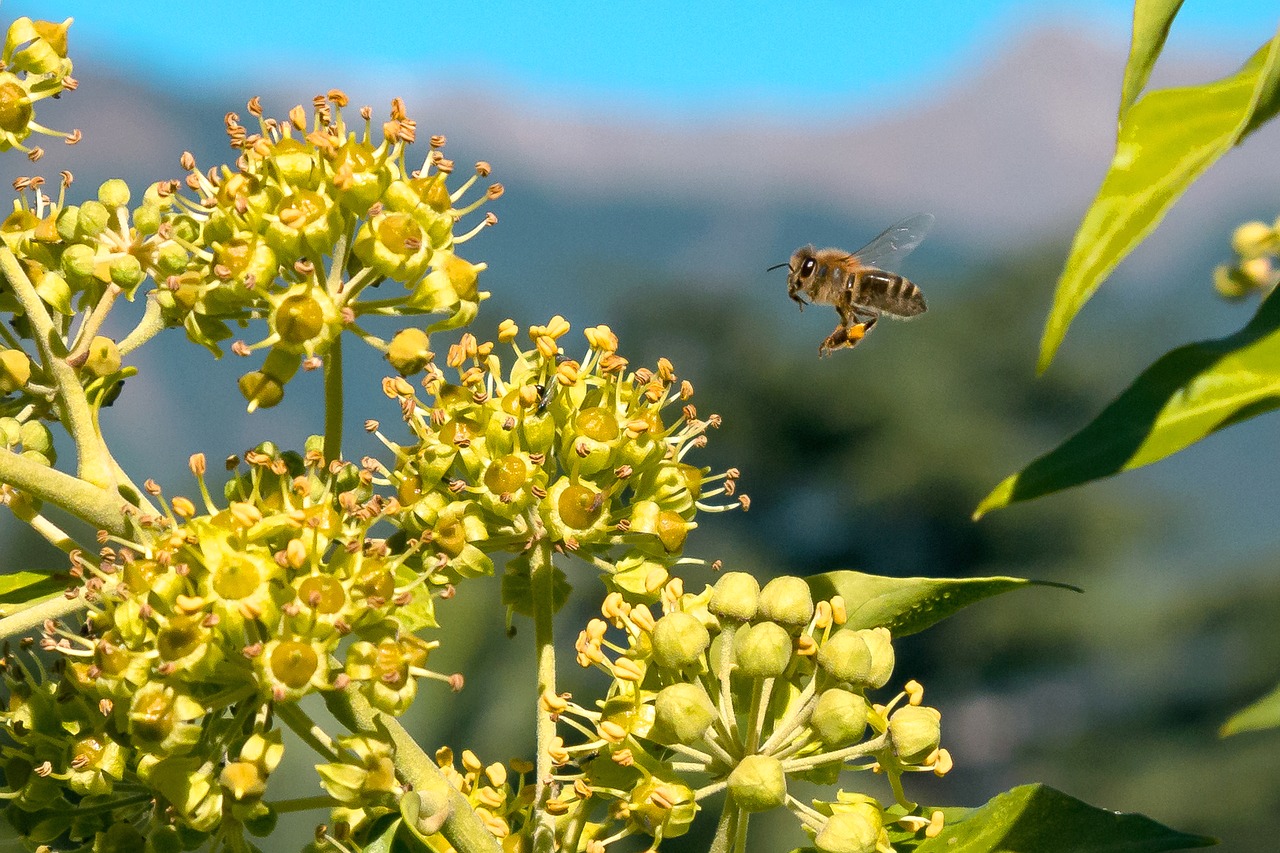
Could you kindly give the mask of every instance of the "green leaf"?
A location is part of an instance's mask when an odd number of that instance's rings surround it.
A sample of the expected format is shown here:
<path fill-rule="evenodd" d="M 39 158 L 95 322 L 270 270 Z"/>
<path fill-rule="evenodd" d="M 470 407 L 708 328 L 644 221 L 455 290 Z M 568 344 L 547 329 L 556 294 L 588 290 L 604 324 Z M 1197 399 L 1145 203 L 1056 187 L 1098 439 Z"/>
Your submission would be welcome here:
<path fill-rule="evenodd" d="M 1133 17 L 1134 22 L 1132 39 L 1123 82 L 1119 114 L 1121 119 L 1136 100 L 1149 79 L 1151 71 L 1166 41 L 1171 24 L 1184 0 L 1136 0 Z"/>
<path fill-rule="evenodd" d="M 894 843 L 916 853 L 1029 853 L 1153 853 L 1211 846 L 1217 843 L 1216 839 L 1179 832 L 1140 815 L 1115 812 L 1091 806 L 1052 788 L 1037 784 L 1018 787 L 997 796 L 979 809 L 944 809 L 945 819 L 944 829 L 937 837 L 923 841 L 913 848 Z"/>
<path fill-rule="evenodd" d="M 1050 586 L 1081 591 L 1069 585 L 1010 577 L 996 577 L 957 579 L 901 578 L 885 577 L 844 570 L 810 576 L 806 579 L 815 598 L 825 599 L 837 594 L 844 598 L 848 614 L 847 626 L 854 628 L 888 627 L 894 637 L 906 636 L 925 629 L 969 605 L 990 597 L 1031 585 Z"/>
<path fill-rule="evenodd" d="M 1222 726 L 1220 734 L 1224 737 L 1242 733 L 1280 727 L 1280 684 L 1271 692 L 1232 715 Z"/>
<path fill-rule="evenodd" d="M 69 585 L 70 577 L 64 574 L 58 575 L 45 572 L 16 572 L 0 575 L 0 606 L 5 606 L 6 611 L 13 605 L 24 605 L 49 595 L 63 591 Z"/>
<path fill-rule="evenodd" d="M 1280 294 L 1270 294 L 1245 329 L 1227 337 L 1183 346 L 1159 358 L 1089 424 L 1062 444 L 999 484 L 976 508 L 975 519 L 989 511 L 1155 462 L 1225 427 L 1280 406 Z"/>
<path fill-rule="evenodd" d="M 1267 43 L 1233 76 L 1204 85 L 1154 91 L 1137 101 L 1122 116 L 1115 158 L 1075 236 L 1042 338 L 1038 369 L 1041 373 L 1053 359 L 1073 318 L 1115 266 L 1158 225 L 1165 213 L 1200 174 L 1263 121 L 1280 109 L 1280 32 Z"/>

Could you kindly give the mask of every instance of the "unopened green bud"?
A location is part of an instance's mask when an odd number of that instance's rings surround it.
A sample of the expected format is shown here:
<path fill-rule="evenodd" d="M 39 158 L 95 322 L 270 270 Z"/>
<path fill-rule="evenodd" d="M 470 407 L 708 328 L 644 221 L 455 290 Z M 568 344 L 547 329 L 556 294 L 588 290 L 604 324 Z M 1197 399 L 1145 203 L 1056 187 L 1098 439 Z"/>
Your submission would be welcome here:
<path fill-rule="evenodd" d="M 710 644 L 710 636 L 708 630 L 694 615 L 675 610 L 658 620 L 653 631 L 653 644 L 654 658 L 658 665 L 664 668 L 678 670 L 697 664 Z"/>
<path fill-rule="evenodd" d="M 92 276 L 96 262 L 95 252 L 93 248 L 84 244 L 73 244 L 65 249 L 62 255 L 60 263 L 63 271 L 70 280 L 82 282 Z"/>
<path fill-rule="evenodd" d="M 789 633 L 781 626 L 772 622 L 763 622 L 739 630 L 735 636 L 735 656 L 740 673 L 749 678 L 777 678 L 785 672 L 791 660 L 793 652 L 793 641 Z"/>
<path fill-rule="evenodd" d="M 746 622 L 754 618 L 758 610 L 760 591 L 759 583 L 752 575 L 742 572 L 728 572 L 721 576 L 714 588 L 708 607 L 711 613 L 721 618 L 739 622 Z"/>
<path fill-rule="evenodd" d="M 891 642 L 891 636 L 889 630 L 883 627 L 868 629 L 862 629 L 857 632 L 866 644 L 871 654 L 871 665 L 868 675 L 868 683 L 873 689 L 883 687 L 889 680 L 892 674 L 895 662 L 895 654 Z"/>
<path fill-rule="evenodd" d="M 185 270 L 190 257 L 187 251 L 177 244 L 170 242 L 160 246 L 155 258 L 156 270 L 161 277 L 180 274 Z"/>
<path fill-rule="evenodd" d="M 131 197 L 130 191 L 126 183 L 120 179 L 110 179 L 101 184 L 98 190 L 98 200 L 108 208 L 118 208 L 128 204 Z"/>
<path fill-rule="evenodd" d="M 818 737 L 827 748 L 836 749 L 851 745 L 860 740 L 867 726 L 868 702 L 860 695 L 843 689 L 835 688 L 824 691 L 820 696 L 810 719 L 810 725 Z"/>
<path fill-rule="evenodd" d="M 818 650 L 816 658 L 818 665 L 838 681 L 859 685 L 866 685 L 870 683 L 872 664 L 871 651 L 859 632 L 843 630 L 832 634 Z"/>
<path fill-rule="evenodd" d="M 158 206 L 151 204 L 144 204 L 134 209 L 132 216 L 132 221 L 135 228 L 142 235 L 149 236 L 157 232 L 161 222 L 161 210 Z"/>
<path fill-rule="evenodd" d="M 694 684 L 680 682 L 668 686 L 659 692 L 654 703 L 655 717 L 650 736 L 656 741 L 666 744 L 676 743 L 690 745 L 701 739 L 716 717 L 715 711 L 704 690 Z"/>
<path fill-rule="evenodd" d="M 770 581 L 760 593 L 759 617 L 768 620 L 791 626 L 803 626 L 809 622 L 814 612 L 814 603 L 808 586 L 802 578 L 791 576 L 781 576 Z"/>
<path fill-rule="evenodd" d="M 388 346 L 387 358 L 394 369 L 403 376 L 409 376 L 420 372 L 434 356 L 429 347 L 430 342 L 428 334 L 424 330 L 416 328 L 408 328 L 400 331 L 392 338 Z"/>
<path fill-rule="evenodd" d="M 894 711 L 889 720 L 888 731 L 893 750 L 899 760 L 908 765 L 924 763 L 938 749 L 940 741 L 940 712 L 933 707 L 908 705 Z"/>
<path fill-rule="evenodd" d="M 835 813 L 825 823 L 814 839 L 815 848 L 822 853 L 875 853 L 883 825 L 883 817 L 880 809 L 870 803 L 853 805 L 850 809 Z"/>
<path fill-rule="evenodd" d="M 110 210 L 100 202 L 90 200 L 81 205 L 77 221 L 77 227 L 80 235 L 86 237 L 96 237 L 106 228 L 111 219 Z"/>
<path fill-rule="evenodd" d="M 761 812 L 781 806 L 786 802 L 787 786 L 781 762 L 775 757 L 767 755 L 748 755 L 741 760 L 728 777 L 728 788 L 736 805 L 748 812 Z"/>
<path fill-rule="evenodd" d="M 53 440 L 51 431 L 40 421 L 32 420 L 21 423 L 19 434 L 19 438 L 24 450 L 38 452 L 47 456 L 53 447 Z"/>
<path fill-rule="evenodd" d="M 14 349 L 0 350 L 0 393 L 6 394 L 23 388 L 30 379 L 31 371 L 31 362 L 29 358 L 23 351 Z"/>
<path fill-rule="evenodd" d="M 15 418 L 11 416 L 0 417 L 0 440 L 3 440 L 3 447 L 11 447 L 19 443 L 21 439 L 21 432 L 22 424 Z"/>
<path fill-rule="evenodd" d="M 109 272 L 112 282 L 126 291 L 130 290 L 142 282 L 146 274 L 139 260 L 132 255 L 126 254 L 113 259 L 109 265 Z"/>
<path fill-rule="evenodd" d="M 82 369 L 89 374 L 96 377 L 103 377 L 116 373 L 121 369 L 122 361 L 118 348 L 114 341 L 104 336 L 94 336 L 90 344 L 88 354 Z"/>

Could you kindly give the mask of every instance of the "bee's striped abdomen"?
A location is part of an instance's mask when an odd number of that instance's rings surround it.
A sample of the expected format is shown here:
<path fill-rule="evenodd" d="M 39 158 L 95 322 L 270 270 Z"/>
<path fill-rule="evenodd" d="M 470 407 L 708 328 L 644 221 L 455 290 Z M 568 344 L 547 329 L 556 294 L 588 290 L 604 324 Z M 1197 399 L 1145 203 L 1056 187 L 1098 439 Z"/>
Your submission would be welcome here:
<path fill-rule="evenodd" d="M 866 269 L 857 273 L 858 292 L 855 301 L 860 304 L 879 309 L 889 314 L 902 317 L 910 317 L 923 313 L 926 309 L 926 304 L 921 290 L 909 280 L 899 275 L 875 269 Z"/>

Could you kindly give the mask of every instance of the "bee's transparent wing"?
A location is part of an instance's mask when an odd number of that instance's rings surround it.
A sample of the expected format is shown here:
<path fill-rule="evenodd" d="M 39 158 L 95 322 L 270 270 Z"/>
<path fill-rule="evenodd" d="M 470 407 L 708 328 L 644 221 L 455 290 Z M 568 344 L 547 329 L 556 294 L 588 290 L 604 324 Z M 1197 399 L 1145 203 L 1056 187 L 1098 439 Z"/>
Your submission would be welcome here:
<path fill-rule="evenodd" d="M 934 215 L 925 213 L 912 216 L 892 225 L 862 248 L 853 254 L 857 262 L 866 267 L 891 270 L 922 242 L 934 223 Z"/>

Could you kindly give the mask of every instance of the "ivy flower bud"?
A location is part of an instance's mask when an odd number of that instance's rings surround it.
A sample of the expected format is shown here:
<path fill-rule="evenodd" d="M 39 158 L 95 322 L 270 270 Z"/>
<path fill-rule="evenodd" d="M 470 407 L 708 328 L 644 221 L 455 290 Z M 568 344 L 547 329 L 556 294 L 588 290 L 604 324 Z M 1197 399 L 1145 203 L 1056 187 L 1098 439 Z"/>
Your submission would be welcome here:
<path fill-rule="evenodd" d="M 867 726 L 867 716 L 869 705 L 863 696 L 840 688 L 834 688 L 825 691 L 820 695 L 809 723 L 818 737 L 828 749 L 837 749 L 857 743 L 861 738 Z"/>
<path fill-rule="evenodd" d="M 785 776 L 781 762 L 772 755 L 746 755 L 728 776 L 728 789 L 736 805 L 748 812 L 761 812 L 782 806 L 786 801 L 787 789 Z"/>
<path fill-rule="evenodd" d="M 781 676 L 787 669 L 793 655 L 793 641 L 789 633 L 782 626 L 772 622 L 763 622 L 737 632 L 734 645 L 737 664 L 742 675 L 749 678 L 775 678 Z"/>
<path fill-rule="evenodd" d="M 871 664 L 868 674 L 868 686 L 877 689 L 884 686 L 889 680 L 892 674 L 895 662 L 895 655 L 891 642 L 891 636 L 889 630 L 883 627 L 868 629 L 862 629 L 857 632 L 866 644 L 871 654 Z"/>
<path fill-rule="evenodd" d="M 0 393 L 7 394 L 25 387 L 30 378 L 31 372 L 31 362 L 28 356 L 20 350 L 12 349 L 0 350 Z"/>
<path fill-rule="evenodd" d="M 802 578 L 791 576 L 783 576 L 772 579 L 761 591 L 759 602 L 759 617 L 790 626 L 802 626 L 808 623 L 814 612 L 814 603 L 808 586 Z"/>
<path fill-rule="evenodd" d="M 829 818 L 815 837 L 814 844 L 819 853 L 875 853 L 883 828 L 883 816 L 881 810 L 872 803 L 858 803 L 846 807 Z"/>
<path fill-rule="evenodd" d="M 755 617 L 759 606 L 760 586 L 755 577 L 745 572 L 727 572 L 720 577 L 715 586 L 708 607 L 711 613 L 723 619 L 739 622 L 747 622 Z"/>
<path fill-rule="evenodd" d="M 120 179 L 109 179 L 100 185 L 98 192 L 98 200 L 108 208 L 121 208 L 128 204 L 131 196 L 129 188 L 126 182 Z"/>
<path fill-rule="evenodd" d="M 818 665 L 838 681 L 857 686 L 864 686 L 870 684 L 872 669 L 872 659 L 871 650 L 859 632 L 843 630 L 833 633 L 819 648 L 816 658 Z"/>
<path fill-rule="evenodd" d="M 664 687 L 654 699 L 655 716 L 650 738 L 660 743 L 690 745 L 700 740 L 715 719 L 716 712 L 703 689 L 692 683 L 680 682 Z"/>
<path fill-rule="evenodd" d="M 34 420 L 21 422 L 19 429 L 19 441 L 25 451 L 37 452 L 50 458 L 53 450 L 53 439 L 51 431 L 44 423 Z"/>
<path fill-rule="evenodd" d="M 691 667 L 700 662 L 703 654 L 711 643 L 708 629 L 693 615 L 679 610 L 664 616 L 656 622 L 653 632 L 653 648 L 654 658 L 658 665 L 666 669 L 681 670 Z"/>
<path fill-rule="evenodd" d="M 98 201 L 90 200 L 80 205 L 76 223 L 78 236 L 82 238 L 95 238 L 105 230 L 111 220 L 111 214 L 107 207 Z"/>
<path fill-rule="evenodd" d="M 940 712 L 933 707 L 906 705 L 894 711 L 889 720 L 888 731 L 894 753 L 902 763 L 909 765 L 920 764 L 926 761 L 938 748 L 940 740 Z"/>

